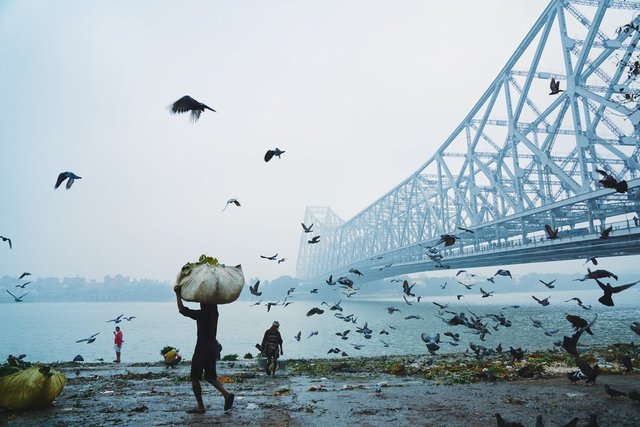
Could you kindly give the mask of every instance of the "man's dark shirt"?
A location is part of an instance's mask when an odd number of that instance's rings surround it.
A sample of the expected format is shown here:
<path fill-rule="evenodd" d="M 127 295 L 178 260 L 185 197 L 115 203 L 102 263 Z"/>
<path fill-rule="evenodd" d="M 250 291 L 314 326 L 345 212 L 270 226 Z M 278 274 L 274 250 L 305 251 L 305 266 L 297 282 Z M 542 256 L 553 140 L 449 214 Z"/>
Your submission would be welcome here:
<path fill-rule="evenodd" d="M 216 304 L 212 310 L 193 310 L 185 307 L 180 313 L 197 321 L 197 339 L 195 351 L 203 351 L 212 352 L 216 350 L 216 345 L 217 323 L 219 314 Z M 213 325 L 212 318 L 215 318 L 215 325 Z"/>

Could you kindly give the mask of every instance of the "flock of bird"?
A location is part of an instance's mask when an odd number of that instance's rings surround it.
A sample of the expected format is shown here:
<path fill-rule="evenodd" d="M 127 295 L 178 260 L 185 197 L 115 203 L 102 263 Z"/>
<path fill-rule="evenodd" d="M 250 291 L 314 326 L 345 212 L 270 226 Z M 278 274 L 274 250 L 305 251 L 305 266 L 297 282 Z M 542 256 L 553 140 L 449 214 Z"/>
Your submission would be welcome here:
<path fill-rule="evenodd" d="M 482 342 L 489 336 L 502 329 L 511 327 L 512 323 L 506 310 L 519 309 L 520 305 L 510 305 L 495 313 L 476 314 L 469 310 L 453 311 L 449 304 L 431 301 L 436 310 L 435 316 L 442 321 L 445 330 L 433 330 L 421 333 L 419 337 L 429 355 L 436 356 L 444 344 L 455 348 L 462 344 L 461 333 L 454 330 L 460 327 Z M 347 327 L 339 327 L 331 333 L 336 336 L 336 342 L 327 350 L 327 354 L 347 358 L 352 350 L 357 351 L 368 345 L 377 345 L 387 348 L 393 341 L 381 336 L 393 336 L 395 330 L 401 326 L 386 323 L 383 327 L 374 328 L 355 313 L 346 314 L 342 298 L 334 303 L 323 302 L 318 306 L 310 307 L 305 316 L 326 316 L 329 312 L 338 320 L 346 323 Z M 577 369 L 566 376 L 571 382 L 582 381 L 588 384 L 594 384 L 600 372 L 599 365 L 590 365 L 579 349 L 579 340 L 584 333 L 593 335 L 598 316 L 594 315 L 589 321 L 576 314 L 565 314 L 571 331 L 560 339 L 554 338 L 562 329 L 546 327 L 543 322 L 530 316 L 531 325 L 553 339 L 553 345 L 561 351 L 565 351 L 574 358 Z M 603 269 L 592 270 L 587 267 L 587 273 L 574 281 L 593 281 L 604 293 L 596 300 L 605 307 L 614 307 L 614 295 L 637 285 L 640 281 L 613 286 L 606 279 L 618 281 L 618 275 Z M 478 289 L 482 298 L 489 298 L 495 295 L 495 291 L 487 289 L 498 277 L 513 280 L 512 271 L 500 268 L 491 276 L 485 277 L 463 269 L 454 274 L 456 281 L 467 291 Z M 334 278 L 332 274 L 325 280 L 326 286 L 342 293 L 348 299 L 354 297 L 360 289 L 357 285 L 358 278 L 368 273 L 363 269 L 351 268 L 347 274 Z M 469 342 L 466 352 L 479 359 L 505 353 L 511 362 L 523 359 L 527 350 L 510 346 L 507 351 L 499 343 L 494 349 L 477 342 Z M 393 278 L 388 282 L 398 287 L 398 294 L 407 306 L 418 304 L 426 297 L 416 294 L 415 284 L 403 278 Z M 437 245 L 451 246 L 460 240 L 460 236 L 446 234 L 433 246 L 422 245 L 428 258 L 443 265 L 444 255 Z M 290 288 L 282 301 L 274 301 L 263 303 L 268 312 L 274 307 L 285 307 L 291 303 L 295 288 Z M 620 392 L 605 384 L 604 391 L 611 396 L 626 396 L 638 401 L 639 391 Z M 551 305 L 552 296 L 530 295 L 542 309 Z M 575 301 L 580 309 L 590 313 L 593 307 L 577 296 L 564 301 L 565 303 Z M 368 267 L 374 272 L 390 267 L 393 263 L 384 263 L 384 255 L 370 259 L 380 261 L 381 265 Z M 429 310 L 424 309 L 421 314 L 411 314 L 403 316 L 405 321 L 422 320 Z M 538 281 L 546 289 L 556 289 L 558 279 Z M 403 312 L 398 306 L 390 305 L 385 309 L 389 316 Z M 620 362 L 629 370 L 633 370 L 633 362 L 627 354 Z M 262 295 L 258 282 L 250 286 L 250 293 L 257 297 Z M 634 333 L 640 335 L 640 322 L 635 322 L 629 326 Z M 499 426 L 522 425 L 509 423 L 496 414 Z M 298 343 L 304 339 L 302 329 L 292 336 Z M 598 258 L 594 256 L 586 259 L 585 264 L 598 265 Z M 306 338 L 311 339 L 322 331 L 311 329 Z M 459 302 L 466 294 L 460 293 L 455 296 Z M 304 231 L 311 232 L 311 227 L 302 224 Z M 465 233 L 474 233 L 469 229 L 457 227 Z M 251 305 L 258 306 L 264 302 L 260 300 Z M 566 425 L 576 425 L 576 418 Z M 307 292 L 319 293 L 315 287 Z M 439 286 L 445 290 L 448 281 Z M 358 336 L 362 337 L 358 342 L 351 342 Z M 544 425 L 539 417 L 537 425 Z M 351 350 L 344 348 L 349 343 Z M 268 258 L 276 259 L 277 255 Z"/>

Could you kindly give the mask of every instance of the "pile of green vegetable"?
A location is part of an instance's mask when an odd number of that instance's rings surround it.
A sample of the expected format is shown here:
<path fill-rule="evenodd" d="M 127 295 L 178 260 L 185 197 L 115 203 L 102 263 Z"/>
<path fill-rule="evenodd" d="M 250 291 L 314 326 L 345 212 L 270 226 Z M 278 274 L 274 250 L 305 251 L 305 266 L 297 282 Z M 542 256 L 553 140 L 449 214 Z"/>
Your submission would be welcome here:
<path fill-rule="evenodd" d="M 67 380 L 62 373 L 49 367 L 24 361 L 25 355 L 15 356 L 9 355 L 5 364 L 0 365 L 0 408 L 11 410 L 26 410 L 42 408 L 51 404 L 62 391 Z"/>

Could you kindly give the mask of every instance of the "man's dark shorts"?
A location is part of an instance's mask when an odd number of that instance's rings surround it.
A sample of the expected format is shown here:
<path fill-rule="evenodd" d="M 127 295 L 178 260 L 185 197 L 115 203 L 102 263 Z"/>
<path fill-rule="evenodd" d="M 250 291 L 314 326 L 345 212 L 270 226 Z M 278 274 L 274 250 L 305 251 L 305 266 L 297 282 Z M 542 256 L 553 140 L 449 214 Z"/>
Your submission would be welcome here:
<path fill-rule="evenodd" d="M 205 371 L 205 378 L 208 382 L 217 379 L 215 351 L 203 351 L 199 350 L 194 353 L 191 364 L 191 371 L 190 376 L 192 380 L 195 379 L 201 380 L 202 376 L 202 372 Z"/>

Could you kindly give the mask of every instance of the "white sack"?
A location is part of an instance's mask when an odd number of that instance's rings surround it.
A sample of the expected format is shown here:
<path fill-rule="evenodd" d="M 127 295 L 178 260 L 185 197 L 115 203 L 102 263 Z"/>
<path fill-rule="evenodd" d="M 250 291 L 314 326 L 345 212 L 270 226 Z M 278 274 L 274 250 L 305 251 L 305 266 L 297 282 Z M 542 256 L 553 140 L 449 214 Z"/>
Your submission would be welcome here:
<path fill-rule="evenodd" d="M 180 296 L 186 301 L 219 304 L 224 304 L 233 302 L 238 298 L 244 285 L 244 278 L 241 265 L 233 266 L 226 266 L 218 263 L 216 259 L 202 255 L 198 263 L 188 263 L 182 269 L 177 278 L 177 286 L 181 287 Z"/>

